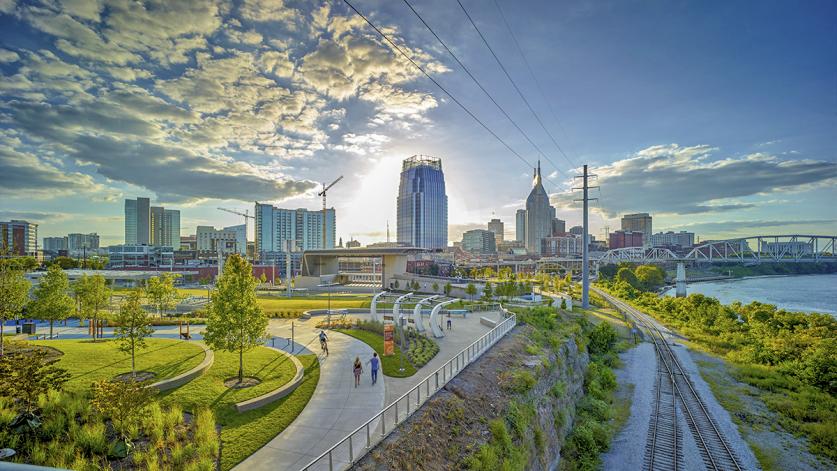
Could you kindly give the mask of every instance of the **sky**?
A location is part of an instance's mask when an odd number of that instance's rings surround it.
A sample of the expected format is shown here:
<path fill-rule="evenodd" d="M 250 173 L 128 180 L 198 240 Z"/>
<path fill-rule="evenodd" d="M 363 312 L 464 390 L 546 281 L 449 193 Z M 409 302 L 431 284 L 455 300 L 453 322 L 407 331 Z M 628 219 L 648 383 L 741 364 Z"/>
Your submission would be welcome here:
<path fill-rule="evenodd" d="M 568 227 L 582 222 L 575 177 L 585 163 L 596 176 L 590 232 L 598 237 L 619 227 L 619 216 L 631 212 L 650 212 L 655 230 L 691 230 L 702 239 L 795 233 L 831 235 L 837 233 L 837 10 L 835 2 L 562 1 L 460 0 L 409 0 L 411 5 L 499 105 L 495 106 L 403 1 L 350 1 L 451 95 L 445 94 L 343 2 L 286 0 L 165 2 L 123 0 L 22 2 L 0 0 L 0 220 L 38 221 L 41 237 L 98 231 L 105 245 L 123 242 L 123 199 L 141 196 L 181 212 L 182 235 L 193 233 L 197 225 L 241 225 L 242 218 L 216 208 L 252 209 L 254 200 L 291 208 L 320 209 L 319 187 L 343 175 L 328 195 L 328 205 L 337 209 L 337 236 L 366 243 L 384 240 L 388 221 L 394 234 L 400 161 L 418 153 L 442 158 L 449 201 L 449 240 L 496 217 L 505 221 L 507 236 L 514 237 L 514 212 L 523 205 L 532 183 L 532 167 L 540 159 L 548 193 Z M 491 133 L 456 103 L 465 106 Z"/>

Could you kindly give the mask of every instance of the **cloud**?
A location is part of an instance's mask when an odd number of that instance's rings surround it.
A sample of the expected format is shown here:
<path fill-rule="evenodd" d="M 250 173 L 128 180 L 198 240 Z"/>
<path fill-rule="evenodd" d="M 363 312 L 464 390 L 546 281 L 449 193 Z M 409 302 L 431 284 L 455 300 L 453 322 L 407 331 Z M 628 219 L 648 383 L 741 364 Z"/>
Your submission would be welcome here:
<path fill-rule="evenodd" d="M 343 142 L 345 143 L 334 146 L 335 150 L 340 150 L 360 155 L 375 154 L 380 152 L 382 146 L 391 140 L 389 137 L 381 134 L 372 133 L 368 134 L 358 135 L 351 133 L 343 135 Z"/>
<path fill-rule="evenodd" d="M 35 155 L 18 152 L 5 144 L 0 144 L 0 175 L 4 175 L 0 184 L 0 194 L 6 197 L 47 198 L 99 189 L 91 177 L 87 175 L 75 172 L 67 172 L 39 159 Z"/>
<path fill-rule="evenodd" d="M 478 223 L 463 223 L 459 224 L 448 224 L 448 241 L 460 241 L 464 233 L 470 230 L 477 229 L 486 229 L 486 225 Z"/>
<path fill-rule="evenodd" d="M 6 49 L 0 47 L 0 63 L 11 63 L 19 61 L 20 57 L 16 52 Z"/>
<path fill-rule="evenodd" d="M 736 201 L 736 199 L 781 192 L 797 191 L 837 183 L 837 163 L 817 160 L 785 160 L 761 153 L 740 157 L 731 157 L 714 160 L 710 157 L 718 150 L 709 146 L 681 147 L 675 144 L 650 147 L 638 152 L 635 156 L 595 169 L 599 176 L 597 184 L 601 187 L 600 203 L 603 213 L 611 218 L 623 213 L 638 211 L 681 215 L 726 212 L 755 207 L 757 203 Z M 569 193 L 553 195 L 553 200 L 559 207 L 571 207 L 574 195 Z"/>
<path fill-rule="evenodd" d="M 55 213 L 31 211 L 0 210 L 0 219 L 7 220 L 15 219 L 38 223 L 44 221 L 48 221 L 63 220 L 67 218 L 67 215 L 60 213 Z"/>
<path fill-rule="evenodd" d="M 694 223 L 678 226 L 673 230 L 684 230 L 708 232 L 738 232 L 755 229 L 764 228 L 796 227 L 803 226 L 832 224 L 837 223 L 837 219 L 808 219 L 806 220 L 734 220 L 711 222 L 706 222 Z M 760 235 L 754 233 L 751 235 Z"/>

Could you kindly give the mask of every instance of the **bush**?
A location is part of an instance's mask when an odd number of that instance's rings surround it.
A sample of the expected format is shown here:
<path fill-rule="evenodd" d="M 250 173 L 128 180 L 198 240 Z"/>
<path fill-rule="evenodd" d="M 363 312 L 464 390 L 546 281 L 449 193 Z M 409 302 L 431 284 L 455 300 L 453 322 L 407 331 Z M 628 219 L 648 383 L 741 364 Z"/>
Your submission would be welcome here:
<path fill-rule="evenodd" d="M 510 373 L 506 372 L 500 374 L 500 385 L 504 390 L 519 394 L 527 392 L 533 388 L 536 382 L 534 375 L 530 371 L 519 369 L 511 372 Z"/>

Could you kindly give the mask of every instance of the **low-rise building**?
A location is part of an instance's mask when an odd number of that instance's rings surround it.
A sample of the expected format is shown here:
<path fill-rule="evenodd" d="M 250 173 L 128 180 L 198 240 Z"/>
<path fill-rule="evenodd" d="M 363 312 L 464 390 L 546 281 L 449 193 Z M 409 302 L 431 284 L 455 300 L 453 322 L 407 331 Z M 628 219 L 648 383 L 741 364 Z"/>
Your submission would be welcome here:
<path fill-rule="evenodd" d="M 129 244 L 110 246 L 108 249 L 108 255 L 109 259 L 108 268 L 114 269 L 135 268 L 173 268 L 174 260 L 174 251 L 172 247 L 164 246 L 157 246 Z"/>
<path fill-rule="evenodd" d="M 626 231 L 618 230 L 610 233 L 609 246 L 610 249 L 614 249 L 632 247 L 643 247 L 643 233 L 636 231 Z"/>
<path fill-rule="evenodd" d="M 558 236 L 554 237 L 549 237 L 542 239 L 542 256 L 568 257 L 574 257 L 582 254 L 583 245 L 581 241 L 581 237 L 569 236 Z"/>
<path fill-rule="evenodd" d="M 25 256 L 38 256 L 38 224 L 28 222 L 21 220 L 12 220 L 7 222 L 0 222 L 0 250 L 3 254 Z"/>
<path fill-rule="evenodd" d="M 669 231 L 665 233 L 661 232 L 651 235 L 650 241 L 652 247 L 672 247 L 689 248 L 694 246 L 695 234 L 691 232 L 683 231 L 677 232 Z"/>

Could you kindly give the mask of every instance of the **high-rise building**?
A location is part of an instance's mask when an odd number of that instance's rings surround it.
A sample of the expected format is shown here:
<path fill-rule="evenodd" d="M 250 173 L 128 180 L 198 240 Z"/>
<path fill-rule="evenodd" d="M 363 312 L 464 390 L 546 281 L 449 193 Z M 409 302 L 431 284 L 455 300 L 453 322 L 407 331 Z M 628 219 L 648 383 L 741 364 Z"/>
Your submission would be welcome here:
<path fill-rule="evenodd" d="M 677 232 L 669 231 L 664 233 L 662 232 L 656 234 L 652 234 L 650 240 L 650 245 L 654 247 L 673 247 L 688 248 L 694 246 L 695 234 L 691 232 L 683 231 Z"/>
<path fill-rule="evenodd" d="M 504 223 L 499 219 L 494 218 L 489 221 L 487 225 L 488 230 L 495 234 L 495 241 L 497 245 L 498 245 L 504 241 Z"/>
<path fill-rule="evenodd" d="M 633 247 L 643 247 L 643 233 L 636 231 L 626 231 L 618 230 L 610 233 L 609 246 L 610 249 Z"/>
<path fill-rule="evenodd" d="M 554 236 L 542 239 L 542 254 L 544 255 L 560 257 L 568 257 L 577 256 L 582 254 L 582 237 L 568 236 Z"/>
<path fill-rule="evenodd" d="M 650 237 L 652 233 L 652 217 L 647 213 L 636 213 L 634 214 L 626 214 L 621 219 L 621 227 L 622 231 L 641 232 L 643 233 L 643 246 L 650 246 Z"/>
<path fill-rule="evenodd" d="M 482 229 L 475 229 L 464 232 L 461 244 L 461 248 L 465 251 L 472 253 L 487 254 L 492 253 L 496 253 L 496 246 L 495 233 L 491 231 Z"/>
<path fill-rule="evenodd" d="M 68 250 L 68 237 L 43 237 L 43 250 L 51 252 L 65 251 Z"/>
<path fill-rule="evenodd" d="M 552 218 L 552 236 L 557 237 L 566 236 L 566 221 L 556 218 Z"/>
<path fill-rule="evenodd" d="M 255 214 L 255 254 L 261 260 L 272 257 L 276 254 L 288 250 L 288 241 L 292 242 L 291 251 L 302 251 L 311 249 L 334 248 L 336 236 L 336 216 L 334 208 L 328 209 L 325 214 L 326 220 L 326 240 L 323 242 L 323 214 L 321 210 L 310 211 L 306 209 L 281 209 L 268 204 L 256 203 Z"/>
<path fill-rule="evenodd" d="M 0 222 L 0 254 L 5 255 L 36 256 L 38 250 L 37 243 L 38 241 L 37 236 L 38 224 L 28 222 L 21 220 L 13 220 L 6 222 Z"/>
<path fill-rule="evenodd" d="M 525 244 L 526 238 L 525 228 L 526 222 L 526 209 L 519 209 L 516 211 L 515 224 L 515 228 L 516 240 Z"/>
<path fill-rule="evenodd" d="M 151 231 L 150 226 L 151 222 L 150 205 L 150 199 L 138 197 L 134 200 L 126 199 L 124 203 L 125 219 L 125 245 L 149 245 L 151 242 Z"/>
<path fill-rule="evenodd" d="M 158 245 L 177 247 L 180 241 L 180 210 L 174 210 L 164 209 L 163 219 L 162 242 Z"/>
<path fill-rule="evenodd" d="M 549 197 L 542 184 L 541 175 L 540 162 L 534 172 L 533 187 L 526 201 L 526 244 L 525 244 L 527 252 L 534 254 L 540 254 L 542 250 L 541 239 L 551 236 L 552 230 L 552 220 L 554 213 L 554 208 L 552 208 L 549 201 Z"/>
<path fill-rule="evenodd" d="M 72 233 L 67 235 L 67 249 L 70 251 L 77 251 L 87 249 L 98 249 L 100 245 L 100 236 L 96 233 L 85 234 L 77 233 Z"/>
<path fill-rule="evenodd" d="M 225 228 L 218 230 L 211 226 L 197 226 L 196 233 L 196 248 L 198 257 L 204 259 L 213 259 L 217 257 L 219 249 L 223 255 L 234 253 L 246 254 L 246 244 L 242 249 L 240 237 L 244 225 L 239 225 Z"/>
<path fill-rule="evenodd" d="M 416 155 L 403 160 L 397 205 L 397 240 L 399 244 L 430 249 L 446 248 L 448 241 L 448 202 L 446 193 L 444 176 L 440 159 L 421 155 Z"/>
<path fill-rule="evenodd" d="M 573 226 L 569 229 L 569 233 L 573 235 L 577 235 L 579 236 L 583 235 L 583 227 L 581 226 Z"/>

